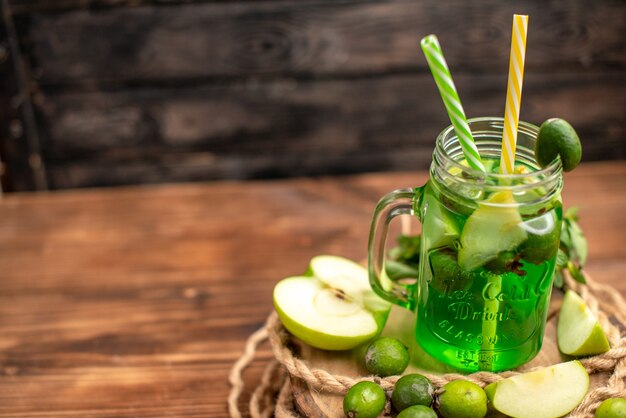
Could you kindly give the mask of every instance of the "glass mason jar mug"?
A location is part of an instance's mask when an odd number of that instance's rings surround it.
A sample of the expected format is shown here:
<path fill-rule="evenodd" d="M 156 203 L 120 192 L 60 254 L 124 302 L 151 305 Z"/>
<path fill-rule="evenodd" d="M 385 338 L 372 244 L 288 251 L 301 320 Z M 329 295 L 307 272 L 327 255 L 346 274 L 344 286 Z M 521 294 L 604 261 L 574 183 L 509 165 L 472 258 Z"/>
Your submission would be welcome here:
<path fill-rule="evenodd" d="M 514 368 L 532 359 L 541 348 L 561 231 L 562 209 L 560 194 L 562 187 L 562 166 L 559 158 L 542 170 L 534 159 L 534 145 L 538 131 L 536 126 L 520 121 L 517 144 L 515 174 L 500 174 L 499 167 L 503 122 L 502 118 L 484 117 L 469 120 L 469 125 L 487 173 L 483 173 L 468 167 L 453 127 L 446 128 L 437 138 L 428 182 L 421 188 L 395 190 L 382 198 L 375 209 L 369 239 L 369 274 L 371 287 L 381 297 L 416 312 L 415 338 L 425 351 L 435 358 L 458 369 L 469 371 L 498 371 Z M 400 214 L 412 214 L 422 222 L 422 236 L 420 241 L 419 276 L 411 284 L 404 280 L 390 281 L 385 271 L 385 243 L 390 220 Z"/>

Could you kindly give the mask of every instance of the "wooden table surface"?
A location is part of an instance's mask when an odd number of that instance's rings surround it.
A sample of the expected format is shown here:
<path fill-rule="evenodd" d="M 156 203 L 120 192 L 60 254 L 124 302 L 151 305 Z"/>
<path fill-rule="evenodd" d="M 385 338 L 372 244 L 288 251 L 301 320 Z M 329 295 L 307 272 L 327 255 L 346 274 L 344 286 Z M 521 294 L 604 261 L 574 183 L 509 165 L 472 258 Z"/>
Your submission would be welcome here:
<path fill-rule="evenodd" d="M 6 195 L 0 202 L 0 417 L 227 417 L 228 371 L 242 352 L 246 338 L 263 323 L 272 308 L 271 288 L 283 276 L 302 273 L 312 255 L 328 252 L 361 260 L 365 255 L 370 216 L 377 199 L 390 189 L 422 184 L 427 173 L 369 174 L 349 177 L 257 182 L 226 182 L 64 192 L 44 194 Z M 585 164 L 565 177 L 564 205 L 581 207 L 581 222 L 591 248 L 587 272 L 599 281 L 611 284 L 626 296 L 626 162 Z M 266 347 L 246 374 L 247 389 L 252 389 L 271 353 Z"/>

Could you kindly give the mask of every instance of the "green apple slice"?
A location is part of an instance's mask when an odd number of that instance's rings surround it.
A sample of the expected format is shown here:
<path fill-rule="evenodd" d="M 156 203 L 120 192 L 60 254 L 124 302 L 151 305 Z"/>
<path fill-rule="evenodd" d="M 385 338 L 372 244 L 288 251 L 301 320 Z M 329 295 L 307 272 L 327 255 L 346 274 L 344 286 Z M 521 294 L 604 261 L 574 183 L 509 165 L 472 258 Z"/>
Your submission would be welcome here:
<path fill-rule="evenodd" d="M 551 418 L 560 417 L 568 413 L 578 406 L 588 392 L 590 382 L 588 373 L 579 361 L 575 360 L 511 377 L 488 385 L 485 390 L 493 408 L 499 412 L 514 418 Z"/>
<path fill-rule="evenodd" d="M 557 326 L 557 339 L 559 350 L 565 354 L 575 356 L 581 356 L 594 355 L 606 352 L 610 348 L 608 340 L 599 322 L 586 304 L 584 300 L 572 290 L 568 290 L 565 295 L 560 311 Z"/>
<path fill-rule="evenodd" d="M 427 249 L 432 249 L 452 245 L 453 241 L 458 239 L 460 234 L 460 227 L 448 214 L 441 206 L 442 204 L 433 196 L 429 193 L 425 193 L 422 205 L 427 214 L 424 218 L 423 230 L 428 232 L 421 236 Z"/>
<path fill-rule="evenodd" d="M 528 237 L 520 247 L 520 251 L 524 260 L 531 263 L 540 264 L 556 256 L 560 241 L 560 227 L 559 222 L 554 211 L 551 211 L 523 223 L 521 227 L 528 233 Z"/>
<path fill-rule="evenodd" d="M 376 317 L 383 326 L 391 306 L 390 303 L 380 298 L 371 288 L 369 282 L 369 277 L 367 269 L 351 260 L 342 257 L 330 255 L 320 255 L 312 258 L 308 270 L 309 274 L 317 278 L 325 284 L 335 289 L 339 289 L 354 299 L 362 303 L 366 309 L 376 314 Z"/>
<path fill-rule="evenodd" d="M 368 272 L 366 268 L 351 260 L 342 257 L 330 255 L 320 255 L 312 258 L 309 267 L 309 273 L 323 282 L 330 286 L 357 290 L 370 290 Z"/>
<path fill-rule="evenodd" d="M 521 226 L 522 220 L 511 192 L 501 191 L 495 193 L 477 208 L 467 220 L 460 236 L 461 247 L 458 253 L 458 263 L 464 269 L 470 271 L 482 266 L 491 260 L 497 257 L 498 253 L 515 249 L 526 239 L 527 233 Z"/>
<path fill-rule="evenodd" d="M 379 331 L 380 327 L 373 313 L 366 309 L 362 299 L 352 297 L 340 289 L 328 286 L 320 280 L 314 277 L 298 276 L 284 279 L 275 286 L 273 296 L 275 309 L 284 325 L 291 333 L 311 346 L 327 350 L 345 350 L 353 348 L 374 337 Z"/>

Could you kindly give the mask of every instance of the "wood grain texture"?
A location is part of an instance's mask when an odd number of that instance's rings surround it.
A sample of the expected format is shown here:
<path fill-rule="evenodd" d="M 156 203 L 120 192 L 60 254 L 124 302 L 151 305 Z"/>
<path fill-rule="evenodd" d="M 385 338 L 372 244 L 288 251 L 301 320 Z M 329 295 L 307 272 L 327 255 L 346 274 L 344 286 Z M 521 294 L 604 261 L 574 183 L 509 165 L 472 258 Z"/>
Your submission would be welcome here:
<path fill-rule="evenodd" d="M 537 123 L 555 115 L 570 120 L 583 136 L 586 161 L 626 158 L 624 135 L 626 68 L 626 8 L 621 0 L 550 2 L 535 0 L 520 5 L 496 0 L 466 1 L 351 0 L 253 1 L 161 0 L 12 0 L 12 7 L 22 50 L 28 64 L 30 86 L 48 181 L 52 188 L 63 188 L 220 179 L 270 178 L 426 168 L 434 137 L 448 122 L 417 41 L 429 32 L 438 34 L 469 115 L 502 115 L 509 52 L 511 15 L 515 12 L 531 14 L 522 117 Z M 30 155 L 7 137 L 1 138 L 0 149 L 20 151 L 9 153 L 11 168 L 29 160 Z M 5 180 L 10 191 L 32 188 L 27 180 L 14 176 Z M 0 131 L 7 131 L 9 122 L 0 118 Z"/>
<path fill-rule="evenodd" d="M 47 189 L 46 185 L 45 170 L 39 150 L 39 142 L 37 136 L 37 128 L 34 119 L 28 86 L 28 71 L 23 58 L 19 52 L 19 43 L 9 10 L 5 9 L 6 0 L 0 3 L 0 92 L 0 158 L 0 185 L 3 191 L 26 190 L 42 190 Z"/>
<path fill-rule="evenodd" d="M 478 2 L 454 1 L 331 1 L 294 1 L 179 4 L 175 7 L 121 7 L 96 12 L 79 10 L 62 13 L 31 13 L 18 20 L 22 29 L 24 47 L 41 73 L 39 83 L 89 86 L 99 82 L 140 82 L 268 75 L 330 76 L 425 70 L 426 64 L 419 51 L 418 40 L 430 33 L 437 33 L 451 68 L 457 73 L 468 71 L 507 74 L 512 13 L 525 13 L 531 15 L 526 64 L 526 72 L 549 71 L 596 70 L 626 68 L 625 26 L 626 9 L 620 1 L 610 0 L 589 3 L 583 0 L 560 2 L 531 1 L 522 6 L 497 0 L 485 0 Z"/>
<path fill-rule="evenodd" d="M 58 188 L 149 182 L 232 178 L 279 177 L 389 170 L 403 170 L 429 167 L 435 136 L 449 123 L 430 74 L 357 79 L 299 82 L 280 81 L 170 90 L 147 89 L 133 92 L 56 94 L 41 96 L 39 102 L 46 130 L 42 141 L 51 187 Z M 585 161 L 626 158 L 623 121 L 626 114 L 626 77 L 620 73 L 604 73 L 586 76 L 526 76 L 522 119 L 537 123 L 556 115 L 573 122 L 582 139 Z M 456 78 L 469 116 L 496 115 L 502 113 L 506 81 L 504 76 L 461 76 Z"/>
<path fill-rule="evenodd" d="M 11 194 L 0 200 L 0 401 L 0 417 L 164 417 L 226 417 L 227 375 L 234 361 L 241 355 L 246 337 L 259 327 L 272 309 L 271 290 L 278 279 L 304 271 L 310 257 L 325 252 L 361 260 L 365 255 L 369 222 L 376 200 L 389 190 L 424 183 L 426 172 L 414 172 L 329 178 L 141 187 L 34 194 Z M 626 163 L 587 163 L 565 177 L 564 205 L 581 205 L 581 223 L 589 239 L 590 249 L 588 272 L 598 280 L 612 285 L 626 296 L 624 230 L 626 222 Z M 247 389 L 253 389 L 270 354 L 266 346 L 246 377 Z"/>
<path fill-rule="evenodd" d="M 159 6 L 169 6 L 182 4 L 227 2 L 231 0 L 57 0 L 53 2 L 46 0 L 10 0 L 10 3 L 15 13 L 19 15 L 23 14 L 47 12 L 62 12 L 74 10 L 103 10 L 120 7 Z M 244 1 L 264 1 L 262 0 L 241 0 Z"/>

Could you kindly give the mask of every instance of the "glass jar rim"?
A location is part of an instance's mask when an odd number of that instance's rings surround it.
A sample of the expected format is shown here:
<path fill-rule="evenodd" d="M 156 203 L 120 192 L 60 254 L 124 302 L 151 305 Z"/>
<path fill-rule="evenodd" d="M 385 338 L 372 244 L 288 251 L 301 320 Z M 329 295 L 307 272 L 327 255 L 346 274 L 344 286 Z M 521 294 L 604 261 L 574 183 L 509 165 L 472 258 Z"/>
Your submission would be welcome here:
<path fill-rule="evenodd" d="M 445 163 L 457 168 L 463 172 L 465 172 L 475 177 L 482 177 L 496 179 L 508 179 L 513 180 L 531 177 L 539 177 L 543 176 L 550 177 L 561 174 L 562 170 L 562 164 L 561 160 L 558 156 L 548 165 L 530 173 L 511 174 L 501 173 L 486 173 L 462 164 L 450 156 L 444 146 L 444 139 L 450 136 L 451 132 L 454 134 L 450 139 L 458 139 L 453 125 L 450 125 L 440 132 L 436 139 L 435 152 L 443 159 Z M 480 122 L 497 123 L 504 127 L 504 118 L 487 116 L 488 117 L 477 117 L 468 119 L 468 124 L 471 130 L 472 125 Z M 539 127 L 533 124 L 519 120 L 518 131 L 523 130 L 528 131 L 536 136 L 539 131 Z"/>

